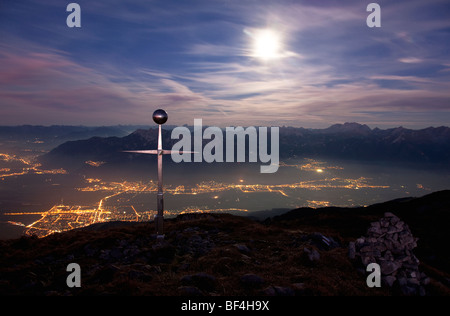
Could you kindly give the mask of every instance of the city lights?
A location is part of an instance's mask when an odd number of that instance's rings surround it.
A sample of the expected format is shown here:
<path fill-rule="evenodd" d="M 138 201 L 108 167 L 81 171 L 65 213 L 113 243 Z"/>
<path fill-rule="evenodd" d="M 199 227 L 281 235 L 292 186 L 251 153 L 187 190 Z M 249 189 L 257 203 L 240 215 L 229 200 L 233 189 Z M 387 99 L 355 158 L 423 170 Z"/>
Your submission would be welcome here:
<path fill-rule="evenodd" d="M 8 212 L 4 215 L 13 216 L 40 215 L 39 219 L 26 226 L 25 235 L 35 235 L 43 237 L 56 232 L 60 232 L 82 227 L 97 223 L 112 221 L 122 221 L 141 222 L 153 220 L 156 213 L 154 209 L 141 210 L 137 205 L 133 205 L 132 197 L 142 194 L 153 194 L 158 191 L 157 183 L 151 180 L 147 182 L 137 181 L 106 181 L 99 178 L 84 177 L 85 186 L 75 188 L 80 192 L 96 192 L 105 195 L 94 205 L 66 205 L 62 202 L 47 211 L 37 212 Z M 289 197 L 298 189 L 304 189 L 315 191 L 326 189 L 341 189 L 356 190 L 364 188 L 381 189 L 390 187 L 369 184 L 369 179 L 362 177 L 351 179 L 336 177 L 326 177 L 324 172 L 323 178 L 314 180 L 306 180 L 293 183 L 269 184 L 250 183 L 241 178 L 235 183 L 226 183 L 214 181 L 204 181 L 192 186 L 184 185 L 175 185 L 165 184 L 164 189 L 167 194 L 174 195 L 199 196 L 212 194 L 208 197 L 221 203 L 221 196 L 217 193 L 228 192 L 233 192 L 249 194 L 260 193 L 278 194 L 283 197 Z M 220 208 L 201 205 L 193 205 L 180 209 L 169 209 L 165 211 L 168 216 L 174 216 L 186 213 L 232 212 L 230 211 L 249 212 L 244 208 L 232 208 L 226 207 Z M 322 166 L 323 163 L 310 159 L 302 164 L 290 164 L 280 163 L 284 167 L 290 167 L 311 172 L 321 173 L 326 169 L 341 169 L 341 167 L 331 166 Z M 40 170 L 39 166 L 28 163 L 22 174 L 33 172 L 37 174 L 64 173 L 60 170 Z M 322 207 L 331 205 L 329 201 L 307 200 L 306 205 L 310 207 Z M 12 160 L 20 158 L 2 154 L 0 158 Z M 10 225 L 25 226 L 19 221 L 9 221 Z"/>

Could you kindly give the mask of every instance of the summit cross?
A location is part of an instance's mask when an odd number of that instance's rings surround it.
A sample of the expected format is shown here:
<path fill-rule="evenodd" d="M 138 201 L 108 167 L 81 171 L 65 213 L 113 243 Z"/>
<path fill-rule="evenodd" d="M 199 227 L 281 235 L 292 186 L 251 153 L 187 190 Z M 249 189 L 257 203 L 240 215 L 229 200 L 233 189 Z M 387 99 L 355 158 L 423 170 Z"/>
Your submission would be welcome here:
<path fill-rule="evenodd" d="M 173 150 L 162 149 L 162 130 L 161 126 L 168 120 L 167 112 L 161 109 L 157 109 L 153 114 L 153 121 L 158 124 L 159 128 L 158 135 L 158 146 L 156 150 L 141 150 L 123 151 L 128 153 L 149 154 L 153 154 L 157 155 L 158 159 L 158 181 L 157 204 L 157 214 L 155 215 L 156 237 L 159 239 L 164 239 L 163 220 L 164 222 L 164 203 L 163 182 L 162 155 L 171 154 Z M 193 153 L 195 152 L 183 151 L 175 151 L 180 154 L 185 153 Z"/>

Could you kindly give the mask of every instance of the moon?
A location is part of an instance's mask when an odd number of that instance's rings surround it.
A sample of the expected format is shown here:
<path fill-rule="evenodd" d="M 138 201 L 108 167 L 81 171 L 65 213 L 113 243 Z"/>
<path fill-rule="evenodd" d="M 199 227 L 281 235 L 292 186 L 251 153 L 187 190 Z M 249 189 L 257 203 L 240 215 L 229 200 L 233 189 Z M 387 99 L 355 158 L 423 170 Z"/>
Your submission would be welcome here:
<path fill-rule="evenodd" d="M 282 42 L 280 34 L 273 30 L 267 29 L 263 29 L 265 30 L 260 30 L 255 33 L 253 37 L 253 56 L 262 60 L 267 61 L 277 59 L 281 57 L 282 46 Z"/>

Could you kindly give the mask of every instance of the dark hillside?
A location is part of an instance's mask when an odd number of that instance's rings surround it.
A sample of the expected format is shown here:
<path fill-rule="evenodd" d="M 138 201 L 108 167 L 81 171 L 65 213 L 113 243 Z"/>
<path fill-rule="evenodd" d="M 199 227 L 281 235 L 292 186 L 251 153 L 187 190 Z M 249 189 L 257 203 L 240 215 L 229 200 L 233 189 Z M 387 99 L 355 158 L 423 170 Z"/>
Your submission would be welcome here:
<path fill-rule="evenodd" d="M 386 211 L 394 213 L 410 226 L 412 233 L 419 238 L 414 253 L 420 261 L 420 270 L 427 275 L 426 295 L 449 295 L 450 266 L 448 253 L 449 231 L 444 229 L 449 220 L 449 191 L 443 191 L 422 198 L 392 201 L 364 208 L 348 209 L 339 208 L 309 209 L 298 209 L 262 222 L 243 217 L 226 214 L 185 214 L 166 221 L 166 237 L 164 241 L 157 241 L 153 235 L 154 228 L 153 223 L 107 223 L 53 235 L 40 239 L 27 237 L 0 242 L 0 295 L 162 295 L 166 296 L 195 295 L 245 296 L 250 295 L 342 295 L 355 296 L 378 295 L 404 295 L 396 285 L 370 289 L 366 284 L 366 274 L 357 259 L 349 259 L 349 243 L 364 235 L 373 222 L 381 219 Z M 74 262 L 81 266 L 81 288 L 70 288 L 66 286 L 67 265 Z"/>

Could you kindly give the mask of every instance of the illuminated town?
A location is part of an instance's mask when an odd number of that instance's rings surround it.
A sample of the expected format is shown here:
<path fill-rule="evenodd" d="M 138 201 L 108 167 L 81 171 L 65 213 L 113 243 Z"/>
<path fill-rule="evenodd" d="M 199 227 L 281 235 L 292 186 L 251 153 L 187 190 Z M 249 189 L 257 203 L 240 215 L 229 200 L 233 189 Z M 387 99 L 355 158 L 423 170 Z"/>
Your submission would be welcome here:
<path fill-rule="evenodd" d="M 26 235 L 35 235 L 39 237 L 44 237 L 56 232 L 61 232 L 87 226 L 92 224 L 113 221 L 122 221 L 143 222 L 152 220 L 156 213 L 156 209 L 150 209 L 142 204 L 136 205 L 133 197 L 147 195 L 152 202 L 157 190 L 157 183 L 152 180 L 147 182 L 137 181 L 126 181 L 118 182 L 86 177 L 84 181 L 85 185 L 75 189 L 80 192 L 97 192 L 105 195 L 96 203 L 91 205 L 67 205 L 62 202 L 45 211 L 37 212 L 25 212 L 15 211 L 5 212 L 4 215 L 16 217 L 39 214 L 40 218 L 30 224 L 26 225 L 19 221 L 7 221 L 11 224 L 24 227 Z M 367 178 L 348 179 L 337 177 L 324 177 L 320 179 L 303 181 L 286 184 L 261 184 L 249 183 L 244 179 L 240 179 L 233 183 L 227 183 L 212 181 L 201 182 L 192 186 L 182 185 L 165 185 L 164 190 L 166 195 L 176 196 L 180 195 L 191 196 L 199 196 L 207 194 L 209 199 L 215 200 L 220 204 L 220 194 L 226 192 L 233 192 L 249 194 L 260 193 L 278 194 L 283 197 L 288 197 L 298 189 L 304 189 L 318 191 L 332 188 L 353 190 L 366 189 L 380 189 L 389 188 L 389 186 L 372 185 Z M 18 169 L 4 168 L 0 169 L 0 179 L 28 174 L 68 174 L 64 169 L 50 170 L 42 170 L 40 165 L 29 160 L 6 154 L 0 154 L 0 160 L 11 162 L 19 162 L 23 164 L 22 170 Z M 165 215 L 169 217 L 188 212 L 235 212 L 240 213 L 250 211 L 244 208 L 219 207 L 217 204 L 213 207 L 193 205 L 178 209 L 165 209 Z M 338 170 L 344 168 L 326 165 L 308 158 L 304 164 L 291 164 L 281 163 L 280 167 L 290 167 L 323 175 L 328 170 Z M 324 200 L 306 200 L 306 206 L 315 208 L 329 206 L 331 202 Z M 85 163 L 95 167 L 102 166 L 102 162 L 89 161 Z"/>
<path fill-rule="evenodd" d="M 67 171 L 63 169 L 59 169 L 47 170 L 40 169 L 41 165 L 37 163 L 34 163 L 32 158 L 27 159 L 19 157 L 15 155 L 0 153 L 0 161 L 3 161 L 13 163 L 19 163 L 24 166 L 20 168 L 0 168 L 0 180 L 4 180 L 4 178 L 16 176 L 20 176 L 28 174 L 67 174 Z"/>

